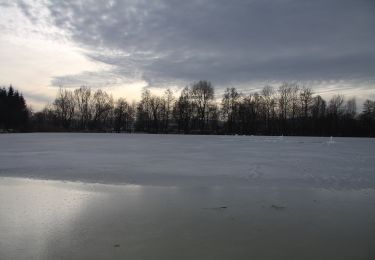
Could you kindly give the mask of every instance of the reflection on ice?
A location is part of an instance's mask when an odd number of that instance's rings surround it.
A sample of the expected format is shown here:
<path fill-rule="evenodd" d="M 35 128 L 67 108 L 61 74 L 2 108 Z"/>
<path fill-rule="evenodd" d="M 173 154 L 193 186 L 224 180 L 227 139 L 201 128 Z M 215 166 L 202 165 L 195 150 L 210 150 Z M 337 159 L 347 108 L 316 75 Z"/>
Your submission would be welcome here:
<path fill-rule="evenodd" d="M 0 235 L 0 259 L 11 259 L 11 255 L 16 259 L 22 259 L 15 257 L 21 252 L 29 252 L 34 259 L 45 259 L 49 241 L 54 241 L 56 235 L 62 234 L 69 235 L 69 233 L 74 226 L 72 222 L 82 209 L 83 211 L 87 201 L 100 194 L 84 190 L 62 188 L 58 185 L 52 182 L 24 180 L 7 178 L 2 178 L 0 184 Z"/>
<path fill-rule="evenodd" d="M 91 184 L 6 178 L 0 178 L 0 259 L 374 259 L 375 253 L 373 246 L 375 239 L 375 210 L 373 206 L 375 199 L 374 189 L 350 190 L 328 190 L 324 189 L 268 186 L 228 186 L 177 187 Z"/>

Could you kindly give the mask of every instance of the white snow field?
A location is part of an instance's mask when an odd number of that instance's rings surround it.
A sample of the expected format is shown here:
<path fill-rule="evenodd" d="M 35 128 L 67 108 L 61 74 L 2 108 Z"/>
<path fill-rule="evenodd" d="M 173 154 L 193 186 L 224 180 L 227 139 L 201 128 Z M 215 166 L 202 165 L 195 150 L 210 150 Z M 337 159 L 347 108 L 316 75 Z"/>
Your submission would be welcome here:
<path fill-rule="evenodd" d="M 24 134 L 0 135 L 0 175 L 4 176 L 109 183 L 173 185 L 224 185 L 235 184 L 247 185 L 269 182 L 279 185 L 305 185 L 319 188 L 342 189 L 375 188 L 375 139 L 361 138 L 333 138 L 333 142 L 328 138 L 300 137 L 262 137 L 240 136 L 205 136 L 118 134 L 86 134 Z"/>
<path fill-rule="evenodd" d="M 375 139 L 363 138 L 342 138 L 234 136 L 205 136 L 118 134 L 37 133 L 33 134 L 0 134 L 0 259 L 261 259 L 368 259 L 375 260 Z"/>

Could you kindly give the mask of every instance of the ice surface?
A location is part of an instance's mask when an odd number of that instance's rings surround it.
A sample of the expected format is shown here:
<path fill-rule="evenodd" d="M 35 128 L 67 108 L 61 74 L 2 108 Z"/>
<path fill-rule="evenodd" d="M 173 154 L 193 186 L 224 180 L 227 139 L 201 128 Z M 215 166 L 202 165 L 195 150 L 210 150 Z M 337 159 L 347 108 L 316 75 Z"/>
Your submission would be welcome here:
<path fill-rule="evenodd" d="M 29 177 L 47 179 L 112 183 L 148 184 L 167 186 L 182 185 L 252 185 L 284 185 L 318 187 L 337 189 L 358 189 L 375 187 L 375 139 L 365 138 L 334 138 L 334 144 L 329 137 L 284 137 L 234 136 L 195 136 L 173 135 L 115 134 L 88 134 L 62 133 L 38 134 L 24 134 L 0 135 L 0 176 L 21 177 Z"/>
<path fill-rule="evenodd" d="M 155 259 L 159 260 L 172 259 L 185 260 L 228 259 L 287 260 L 291 259 L 306 260 L 375 260 L 375 220 L 375 190 L 334 190 L 307 188 L 238 186 L 220 187 L 177 187 L 89 184 L 53 181 L 30 180 L 19 178 L 0 178 L 0 259 L 35 260 L 64 259 L 78 260 L 125 259 Z"/>
<path fill-rule="evenodd" d="M 375 139 L 364 138 L 296 137 L 148 135 L 138 134 L 51 134 L 0 134 L 0 259 L 47 259 L 205 259 L 246 259 L 269 260 L 276 259 L 375 260 Z"/>

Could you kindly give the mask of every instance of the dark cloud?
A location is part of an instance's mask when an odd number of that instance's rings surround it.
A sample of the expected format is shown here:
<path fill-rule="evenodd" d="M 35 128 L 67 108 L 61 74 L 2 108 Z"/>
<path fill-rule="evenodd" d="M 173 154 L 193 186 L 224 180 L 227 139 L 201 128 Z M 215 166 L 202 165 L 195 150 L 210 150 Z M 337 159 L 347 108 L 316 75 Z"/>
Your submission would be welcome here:
<path fill-rule="evenodd" d="M 226 1 L 222 0 L 162 1 L 137 0 L 101 1 L 90 0 L 86 1 L 70 1 L 50 0 L 47 4 L 54 25 L 67 31 L 75 42 L 88 49 L 90 58 L 113 65 L 112 73 L 124 78 L 136 78 L 143 79 L 155 86 L 163 85 L 167 82 L 190 82 L 201 79 L 208 79 L 219 85 L 236 83 L 240 84 L 256 80 L 302 80 L 374 80 L 375 68 L 375 2 L 371 0 L 274 0 L 242 0 Z M 27 4 L 19 5 L 29 17 L 33 17 Z M 71 76 L 65 80 L 74 81 Z M 56 80 L 62 82 L 63 78 Z"/>

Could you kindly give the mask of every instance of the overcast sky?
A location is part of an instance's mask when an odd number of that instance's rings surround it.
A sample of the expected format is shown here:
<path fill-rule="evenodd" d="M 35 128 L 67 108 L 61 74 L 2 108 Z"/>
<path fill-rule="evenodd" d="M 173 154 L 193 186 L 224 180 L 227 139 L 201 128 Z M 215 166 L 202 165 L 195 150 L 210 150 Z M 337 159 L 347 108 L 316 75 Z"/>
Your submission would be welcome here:
<path fill-rule="evenodd" d="M 0 0 L 1 15 L 0 24 L 0 85 L 7 85 L 11 83 L 23 92 L 29 102 L 37 109 L 54 98 L 57 87 L 77 87 L 84 85 L 106 89 L 116 96 L 124 96 L 130 99 L 137 99 L 142 88 L 147 87 L 154 89 L 169 87 L 177 89 L 201 79 L 210 80 L 216 87 L 218 93 L 227 87 L 236 87 L 245 92 L 250 92 L 269 84 L 277 87 L 282 81 L 296 81 L 314 88 L 315 92 L 329 97 L 332 93 L 342 93 L 348 97 L 356 96 L 361 100 L 368 98 L 375 99 L 375 0 L 369 0 L 208 0 L 204 1 L 192 0 L 152 0 L 72 1 L 50 0 L 30 1 Z"/>

